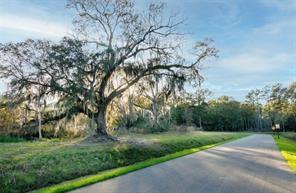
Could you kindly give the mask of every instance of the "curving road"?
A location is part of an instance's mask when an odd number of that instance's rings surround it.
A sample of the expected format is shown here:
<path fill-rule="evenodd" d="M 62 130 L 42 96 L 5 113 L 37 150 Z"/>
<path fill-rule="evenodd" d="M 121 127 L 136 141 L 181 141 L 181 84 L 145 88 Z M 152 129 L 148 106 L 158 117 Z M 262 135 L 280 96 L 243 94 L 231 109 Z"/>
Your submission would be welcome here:
<path fill-rule="evenodd" d="M 196 153 L 160 164 L 92 185 L 73 191 L 71 192 L 80 193 L 242 193 L 296 193 L 296 175 L 292 173 L 286 162 L 282 156 L 270 135 L 257 134 L 234 141 L 217 147 Z"/>

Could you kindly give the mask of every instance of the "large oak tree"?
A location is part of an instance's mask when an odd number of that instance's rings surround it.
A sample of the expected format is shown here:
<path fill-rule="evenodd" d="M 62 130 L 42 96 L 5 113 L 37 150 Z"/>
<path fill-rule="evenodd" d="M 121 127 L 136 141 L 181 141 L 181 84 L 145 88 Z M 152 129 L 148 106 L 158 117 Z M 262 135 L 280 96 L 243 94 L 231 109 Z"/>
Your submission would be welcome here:
<path fill-rule="evenodd" d="M 67 7 L 74 9 L 77 14 L 73 23 L 75 28 L 73 36 L 64 38 L 57 44 L 49 41 L 33 40 L 17 43 L 9 43 L 0 45 L 0 76 L 10 80 L 10 90 L 16 93 L 34 89 L 41 91 L 37 97 L 46 96 L 55 96 L 62 100 L 73 101 L 70 113 L 81 112 L 91 117 L 96 116 L 97 133 L 101 135 L 107 135 L 106 122 L 106 111 L 108 106 L 113 99 L 120 96 L 128 89 L 144 77 L 155 75 L 166 76 L 188 81 L 199 81 L 201 77 L 199 73 L 199 67 L 202 61 L 209 57 L 217 55 L 217 51 L 212 45 L 212 41 L 208 40 L 198 42 L 193 46 L 194 58 L 189 60 L 180 56 L 183 34 L 178 30 L 183 21 L 178 21 L 176 16 L 167 16 L 163 13 L 164 4 L 151 4 L 144 10 L 137 10 L 134 1 L 126 0 L 69 0 Z"/>

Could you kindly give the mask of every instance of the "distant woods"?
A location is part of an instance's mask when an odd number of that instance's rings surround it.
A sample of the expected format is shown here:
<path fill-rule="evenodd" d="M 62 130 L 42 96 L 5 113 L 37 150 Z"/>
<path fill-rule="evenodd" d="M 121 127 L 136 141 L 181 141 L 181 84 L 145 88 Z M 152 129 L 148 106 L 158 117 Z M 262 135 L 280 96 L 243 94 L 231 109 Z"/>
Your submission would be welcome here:
<path fill-rule="evenodd" d="M 244 102 L 239 102 L 228 96 L 223 96 L 215 100 L 197 100 L 199 95 L 189 95 L 176 106 L 171 111 L 172 118 L 176 124 L 192 124 L 199 126 L 205 130 L 220 131 L 271 131 L 272 124 L 279 124 L 281 128 L 281 131 L 296 131 L 296 81 L 287 87 L 283 87 L 280 83 L 272 86 L 267 86 L 261 89 L 251 90 L 246 96 Z"/>

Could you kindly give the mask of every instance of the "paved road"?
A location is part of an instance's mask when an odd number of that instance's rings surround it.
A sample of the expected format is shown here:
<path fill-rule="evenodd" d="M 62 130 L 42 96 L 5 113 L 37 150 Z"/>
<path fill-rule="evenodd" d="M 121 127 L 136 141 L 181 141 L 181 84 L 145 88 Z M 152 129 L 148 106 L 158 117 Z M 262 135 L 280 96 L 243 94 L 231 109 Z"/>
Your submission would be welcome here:
<path fill-rule="evenodd" d="M 208 150 L 196 153 L 180 158 L 134 172 L 73 191 L 76 193 L 168 193 L 236 193 L 240 192 L 247 193 L 296 193 L 296 175 L 292 173 L 290 169 L 279 152 L 271 136 L 257 134 L 228 143 Z"/>

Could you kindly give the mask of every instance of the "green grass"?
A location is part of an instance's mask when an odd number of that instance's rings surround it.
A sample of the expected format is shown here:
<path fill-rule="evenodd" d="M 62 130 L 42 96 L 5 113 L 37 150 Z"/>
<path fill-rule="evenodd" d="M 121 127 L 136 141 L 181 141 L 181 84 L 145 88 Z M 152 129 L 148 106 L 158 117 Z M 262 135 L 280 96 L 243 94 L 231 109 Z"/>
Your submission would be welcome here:
<path fill-rule="evenodd" d="M 296 132 L 282 132 L 281 135 L 284 136 L 284 137 L 294 141 L 296 141 Z"/>
<path fill-rule="evenodd" d="M 11 143 L 22 142 L 27 141 L 23 138 L 19 137 L 5 136 L 0 136 L 0 143 Z"/>
<path fill-rule="evenodd" d="M 202 148 L 206 146 L 248 135 L 244 133 L 195 132 L 187 134 L 173 133 L 143 135 L 127 135 L 122 137 L 140 140 L 146 142 L 141 145 L 137 144 L 108 142 L 110 143 L 82 143 L 80 138 L 70 141 L 50 140 L 30 142 L 10 143 L 0 143 L 0 192 L 12 193 L 25 192 L 44 187 L 49 186 L 84 176 L 96 174 L 96 175 L 86 177 L 74 182 L 58 188 L 59 192 L 65 188 L 74 188 L 126 173 L 131 171 L 170 159 L 171 157 L 185 155 L 193 151 L 192 148 Z M 184 149 L 190 149 L 181 153 Z M 168 155 L 167 158 L 162 156 Z M 160 158 L 155 160 L 152 158 Z M 102 172 L 98 176 L 98 172 Z M 110 171 L 105 170 L 115 169 Z M 179 152 L 174 155 L 175 152 Z M 149 160 L 145 162 L 142 161 Z"/>
<path fill-rule="evenodd" d="M 281 136 L 279 140 L 275 135 L 274 138 L 274 139 L 276 143 L 281 151 L 282 154 L 287 161 L 289 166 L 290 166 L 295 174 L 296 174 L 296 142 Z"/>
<path fill-rule="evenodd" d="M 222 143 L 217 143 L 215 144 L 203 146 L 199 148 L 194 148 L 185 150 L 157 158 L 154 158 L 128 166 L 118 168 L 98 173 L 99 174 L 84 177 L 74 180 L 70 181 L 60 184 L 34 191 L 34 193 L 59 193 L 68 191 L 82 187 L 88 185 L 105 180 L 125 174 L 134 171 L 157 164 L 173 159 L 190 154 L 203 150 L 213 147 Z"/>

